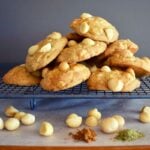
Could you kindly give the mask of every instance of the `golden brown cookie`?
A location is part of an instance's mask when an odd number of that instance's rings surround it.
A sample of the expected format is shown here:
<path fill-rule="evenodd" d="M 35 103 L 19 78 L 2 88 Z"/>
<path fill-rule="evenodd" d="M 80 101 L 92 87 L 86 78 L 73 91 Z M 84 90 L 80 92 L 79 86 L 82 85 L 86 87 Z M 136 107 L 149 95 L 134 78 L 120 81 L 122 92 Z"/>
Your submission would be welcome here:
<path fill-rule="evenodd" d="M 133 69 L 129 68 L 128 69 L 124 71 L 115 69 L 112 70 L 109 66 L 103 66 L 102 68 L 94 70 L 91 75 L 87 82 L 89 89 L 94 90 L 110 90 L 114 92 L 121 92 L 119 91 L 126 92 L 130 92 L 134 90 L 140 86 L 140 82 L 139 80 L 135 78 L 135 75 Z"/>
<path fill-rule="evenodd" d="M 74 32 L 70 33 L 69 32 L 66 36 L 66 37 L 69 41 L 72 40 L 79 42 L 83 40 L 84 37 L 79 35 L 80 34 L 78 34 Z"/>
<path fill-rule="evenodd" d="M 43 79 L 42 79 L 40 84 L 43 89 L 50 91 L 57 91 L 67 89 L 77 85 L 88 79 L 90 75 L 90 70 L 85 66 L 81 64 L 70 65 L 66 62 L 63 62 L 59 64 L 59 66 L 51 70 L 50 70 L 47 68 L 44 69 L 42 73 Z"/>
<path fill-rule="evenodd" d="M 104 42 L 94 41 L 92 39 L 86 38 L 81 41 L 83 42 L 77 43 L 76 42 L 71 40 L 71 41 L 68 42 L 68 47 L 64 49 L 63 50 L 58 57 L 57 60 L 59 62 L 67 61 L 69 63 L 74 63 L 83 61 L 95 56 L 96 56 L 104 52 L 107 46 Z"/>
<path fill-rule="evenodd" d="M 103 62 L 101 61 L 105 60 L 109 57 L 115 52 L 118 51 L 122 51 L 127 49 L 129 50 L 134 54 L 136 53 L 138 49 L 138 45 L 131 41 L 132 40 L 126 39 L 120 39 L 122 40 L 118 40 L 110 44 L 104 52 L 105 53 L 103 53 L 98 56 L 94 58 L 96 63 L 98 63 L 96 64 Z"/>
<path fill-rule="evenodd" d="M 90 38 L 94 40 L 102 41 L 107 43 L 111 43 L 117 40 L 119 36 L 119 34 L 116 28 L 106 20 L 103 18 L 96 16 L 91 16 L 93 15 L 86 13 L 82 13 L 84 14 L 81 14 L 80 18 L 73 20 L 73 21 L 70 26 L 75 32 L 82 36 Z"/>
<path fill-rule="evenodd" d="M 132 68 L 135 72 L 138 77 L 150 75 L 150 59 L 147 57 L 143 57 L 141 58 L 133 56 L 133 53 L 132 52 L 128 50 L 123 50 L 125 51 L 119 51 L 113 54 L 113 55 L 109 57 L 105 63 L 105 64 L 113 67 L 128 68 Z"/>
<path fill-rule="evenodd" d="M 36 85 L 40 83 L 41 77 L 39 77 L 35 76 L 28 72 L 24 64 L 23 65 L 17 66 L 9 70 L 3 77 L 3 82 L 7 84 L 10 84 L 24 86 L 29 86 Z"/>
<path fill-rule="evenodd" d="M 67 43 L 67 38 L 63 37 L 60 32 L 53 32 L 53 33 L 47 36 L 46 38 L 35 45 L 31 46 L 28 50 L 28 54 L 26 58 L 26 66 L 28 71 L 31 72 L 38 70 L 44 67 L 54 60 L 59 54 L 66 45 Z"/>

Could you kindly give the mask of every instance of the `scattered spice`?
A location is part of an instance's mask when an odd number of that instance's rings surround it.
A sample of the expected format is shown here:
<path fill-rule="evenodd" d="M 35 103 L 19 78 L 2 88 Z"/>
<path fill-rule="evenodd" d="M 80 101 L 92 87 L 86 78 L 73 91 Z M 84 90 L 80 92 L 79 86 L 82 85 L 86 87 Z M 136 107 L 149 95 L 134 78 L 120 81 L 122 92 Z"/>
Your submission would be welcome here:
<path fill-rule="evenodd" d="M 144 134 L 136 130 L 132 129 L 126 129 L 119 131 L 117 137 L 116 135 L 115 139 L 123 141 L 133 141 L 138 139 L 144 137 Z"/>
<path fill-rule="evenodd" d="M 93 129 L 89 128 L 84 128 L 80 130 L 79 130 L 75 133 L 69 133 L 69 135 L 71 135 L 73 139 L 86 142 L 88 143 L 96 140 L 96 133 Z"/>

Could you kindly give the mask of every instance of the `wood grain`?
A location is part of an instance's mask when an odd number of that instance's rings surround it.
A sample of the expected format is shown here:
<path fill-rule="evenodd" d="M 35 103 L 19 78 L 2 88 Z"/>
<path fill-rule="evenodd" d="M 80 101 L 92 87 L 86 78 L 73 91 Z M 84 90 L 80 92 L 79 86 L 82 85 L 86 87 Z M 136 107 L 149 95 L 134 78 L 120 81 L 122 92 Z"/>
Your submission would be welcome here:
<path fill-rule="evenodd" d="M 0 146 L 0 150 L 150 150 L 150 146 L 120 146 L 118 147 L 114 146 L 106 147 L 108 146 L 104 147 L 48 147 L 32 146 Z"/>

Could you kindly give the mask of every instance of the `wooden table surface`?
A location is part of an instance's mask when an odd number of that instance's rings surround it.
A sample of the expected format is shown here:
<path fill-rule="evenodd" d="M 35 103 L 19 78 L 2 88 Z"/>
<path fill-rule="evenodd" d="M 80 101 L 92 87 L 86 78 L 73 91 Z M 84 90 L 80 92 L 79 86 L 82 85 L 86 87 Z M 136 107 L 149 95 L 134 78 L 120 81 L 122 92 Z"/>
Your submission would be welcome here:
<path fill-rule="evenodd" d="M 115 147 L 117 146 L 101 147 L 44 147 L 36 146 L 38 147 L 34 146 L 0 146 L 0 150 L 32 150 L 30 149 L 35 150 L 121 150 L 119 149 L 124 150 L 150 150 L 150 146 L 123 146 Z"/>

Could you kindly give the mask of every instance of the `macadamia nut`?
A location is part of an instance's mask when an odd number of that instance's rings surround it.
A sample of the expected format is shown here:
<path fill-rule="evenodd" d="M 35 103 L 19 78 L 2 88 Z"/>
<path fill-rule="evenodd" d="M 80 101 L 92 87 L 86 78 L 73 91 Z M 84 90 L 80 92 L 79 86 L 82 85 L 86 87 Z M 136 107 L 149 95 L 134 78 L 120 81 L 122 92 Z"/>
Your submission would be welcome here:
<path fill-rule="evenodd" d="M 150 114 L 150 107 L 148 106 L 144 106 L 141 111 L 141 112 L 145 112 Z"/>
<path fill-rule="evenodd" d="M 21 118 L 27 113 L 23 112 L 17 112 L 14 116 L 14 118 L 18 118 L 16 119 L 21 120 Z"/>
<path fill-rule="evenodd" d="M 78 44 L 77 43 L 75 40 L 70 40 L 68 43 L 68 47 L 71 47 Z"/>
<path fill-rule="evenodd" d="M 20 124 L 20 121 L 18 119 L 14 118 L 10 118 L 6 120 L 4 124 L 5 124 L 5 128 L 10 131 L 17 130 L 15 129 L 19 128 Z"/>
<path fill-rule="evenodd" d="M 88 24 L 85 22 L 84 22 L 80 25 L 80 29 L 79 29 L 81 33 L 85 34 L 86 33 L 88 32 L 90 28 Z"/>
<path fill-rule="evenodd" d="M 32 55 L 38 50 L 39 46 L 38 45 L 35 45 L 31 46 L 28 50 L 28 54 L 31 55 Z"/>
<path fill-rule="evenodd" d="M 113 133 L 117 131 L 119 126 L 119 123 L 118 122 L 115 118 L 109 117 L 108 118 L 102 119 L 100 123 L 100 127 L 103 132 L 106 133 Z"/>
<path fill-rule="evenodd" d="M 35 116 L 32 114 L 31 114 L 28 113 L 24 115 L 21 119 L 22 124 L 27 125 L 32 125 L 35 121 Z"/>
<path fill-rule="evenodd" d="M 85 45 L 91 46 L 95 45 L 95 41 L 93 41 L 93 40 L 89 38 L 84 38 L 86 39 L 83 39 L 82 43 Z"/>
<path fill-rule="evenodd" d="M 0 129 L 1 131 L 4 127 L 4 122 L 2 118 L 0 118 Z"/>
<path fill-rule="evenodd" d="M 70 69 L 70 67 L 68 63 L 66 62 L 62 62 L 61 64 L 60 62 L 59 69 L 62 71 L 68 71 L 66 70 Z"/>
<path fill-rule="evenodd" d="M 45 121 L 41 123 L 39 131 L 40 135 L 47 136 L 51 136 L 53 134 L 54 130 L 53 125 L 50 123 Z"/>
<path fill-rule="evenodd" d="M 82 13 L 80 16 L 80 18 L 84 19 L 92 17 L 92 15 L 88 13 Z"/>
<path fill-rule="evenodd" d="M 48 38 L 51 38 L 57 40 L 61 38 L 62 37 L 61 33 L 57 32 L 55 32 L 51 33 L 49 36 L 48 34 Z"/>
<path fill-rule="evenodd" d="M 77 115 L 78 114 L 71 114 L 67 117 L 66 122 L 66 124 L 68 127 L 75 128 L 79 127 L 82 123 L 82 117 Z"/>
<path fill-rule="evenodd" d="M 122 128 L 124 126 L 125 122 L 124 116 L 123 118 L 121 115 L 113 115 L 112 117 L 116 119 L 118 121 L 119 127 L 120 128 Z"/>
<path fill-rule="evenodd" d="M 4 112 L 6 116 L 11 117 L 12 117 L 18 112 L 18 108 L 17 110 L 14 106 L 8 106 L 5 110 Z"/>
<path fill-rule="evenodd" d="M 113 78 L 113 79 L 108 80 L 108 88 L 114 92 L 117 92 L 122 91 L 122 90 L 124 86 L 124 84 L 122 80 L 117 79 Z"/>
<path fill-rule="evenodd" d="M 42 47 L 40 47 L 42 48 L 38 51 L 41 52 L 45 53 L 50 51 L 51 49 L 51 43 L 50 42 L 48 43 Z"/>
<path fill-rule="evenodd" d="M 150 113 L 145 112 L 141 112 L 143 113 L 140 113 L 139 118 L 140 121 L 144 123 L 150 123 Z"/>
<path fill-rule="evenodd" d="M 103 66 L 102 68 L 101 66 L 101 71 L 106 72 L 111 72 L 111 68 L 108 66 Z"/>
<path fill-rule="evenodd" d="M 109 28 L 105 29 L 105 32 L 108 39 L 109 40 L 111 41 L 113 38 L 114 34 L 113 29 Z"/>
<path fill-rule="evenodd" d="M 88 116 L 93 116 L 98 119 L 102 118 L 101 117 L 101 113 L 97 110 L 99 109 L 95 108 L 90 110 L 89 111 L 87 115 Z"/>
<path fill-rule="evenodd" d="M 97 126 L 98 122 L 97 118 L 94 116 L 90 116 L 86 118 L 85 123 L 86 125 L 90 127 L 94 127 Z"/>

